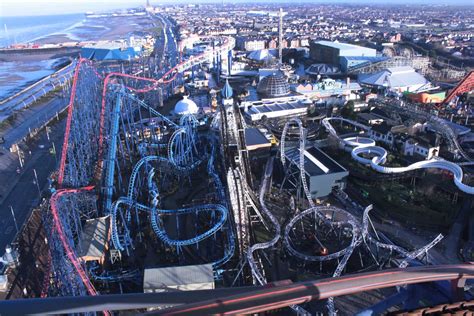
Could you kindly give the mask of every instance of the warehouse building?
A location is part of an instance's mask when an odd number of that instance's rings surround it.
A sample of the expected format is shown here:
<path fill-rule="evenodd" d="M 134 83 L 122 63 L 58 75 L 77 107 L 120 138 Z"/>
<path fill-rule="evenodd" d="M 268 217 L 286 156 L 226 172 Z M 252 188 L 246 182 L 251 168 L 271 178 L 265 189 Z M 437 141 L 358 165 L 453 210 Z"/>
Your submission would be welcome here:
<path fill-rule="evenodd" d="M 359 68 L 365 67 L 370 65 L 373 64 L 388 60 L 390 58 L 383 56 L 378 56 L 374 57 L 370 56 L 343 56 L 341 57 L 340 58 L 340 63 L 341 71 L 346 72 L 350 72 L 355 70 Z"/>
<path fill-rule="evenodd" d="M 341 64 L 341 57 L 376 57 L 376 50 L 370 48 L 349 44 L 337 42 L 325 41 L 318 41 L 316 42 L 311 42 L 310 47 L 310 57 L 319 63 L 323 63 L 340 66 Z"/>

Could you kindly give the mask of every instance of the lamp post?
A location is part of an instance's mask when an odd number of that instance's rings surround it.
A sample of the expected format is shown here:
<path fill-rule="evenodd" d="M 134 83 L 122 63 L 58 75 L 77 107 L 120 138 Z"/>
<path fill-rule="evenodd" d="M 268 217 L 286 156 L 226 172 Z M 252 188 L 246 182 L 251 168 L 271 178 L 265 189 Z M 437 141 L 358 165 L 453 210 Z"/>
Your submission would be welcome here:
<path fill-rule="evenodd" d="M 10 208 L 14 222 L 17 233 L 18 233 L 19 230 L 18 227 L 17 223 L 16 218 L 13 207 L 10 204 Z"/>
<path fill-rule="evenodd" d="M 41 190 L 40 188 L 38 179 L 36 169 L 33 169 L 35 179 L 35 183 L 36 183 L 39 195 L 40 199 L 41 197 Z"/>

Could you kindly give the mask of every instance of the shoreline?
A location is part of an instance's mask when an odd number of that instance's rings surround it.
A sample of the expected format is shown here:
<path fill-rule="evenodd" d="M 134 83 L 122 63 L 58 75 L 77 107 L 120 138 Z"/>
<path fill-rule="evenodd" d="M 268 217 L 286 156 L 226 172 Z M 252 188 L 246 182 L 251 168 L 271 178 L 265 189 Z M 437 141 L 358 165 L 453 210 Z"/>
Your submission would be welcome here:
<path fill-rule="evenodd" d="M 37 82 L 43 78 L 53 73 L 66 63 L 60 59 L 75 58 L 79 55 L 81 49 L 80 45 L 87 45 L 88 42 L 123 40 L 128 41 L 131 36 L 141 34 L 147 31 L 153 27 L 154 21 L 148 16 L 111 16 L 109 17 L 101 17 L 87 18 L 81 22 L 77 22 L 60 32 L 55 32 L 45 36 L 37 38 L 34 42 L 35 46 L 42 45 L 45 50 L 31 46 L 31 49 L 22 53 L 20 46 L 17 51 L 10 53 L 6 50 L 0 56 L 0 60 L 2 68 L 0 74 L 0 83 L 3 87 L 2 91 L 8 91 L 0 95 L 0 100 L 3 100 Z M 57 50 L 56 49 L 53 45 L 58 45 Z"/>
<path fill-rule="evenodd" d="M 135 33 L 141 33 L 150 29 L 153 27 L 153 20 L 148 16 L 108 16 L 106 17 L 101 17 L 87 18 L 68 27 L 60 31 L 56 31 L 21 43 L 14 44 L 9 47 L 0 47 L 0 49 L 14 48 L 33 47 L 39 45 L 71 44 L 76 43 L 95 41 L 128 40 L 129 37 Z"/>

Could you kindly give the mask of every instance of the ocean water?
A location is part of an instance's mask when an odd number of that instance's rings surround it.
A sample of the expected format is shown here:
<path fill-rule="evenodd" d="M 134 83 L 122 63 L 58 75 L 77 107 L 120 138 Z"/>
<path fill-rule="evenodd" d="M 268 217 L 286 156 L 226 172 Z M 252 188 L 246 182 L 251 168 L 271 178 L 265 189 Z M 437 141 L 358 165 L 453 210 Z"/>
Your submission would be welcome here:
<path fill-rule="evenodd" d="M 67 14 L 63 15 L 33 16 L 11 17 L 0 17 L 0 47 L 6 47 L 15 43 L 22 43 L 33 42 L 37 39 L 53 34 L 64 33 L 73 28 L 81 25 L 86 18 L 84 14 Z"/>

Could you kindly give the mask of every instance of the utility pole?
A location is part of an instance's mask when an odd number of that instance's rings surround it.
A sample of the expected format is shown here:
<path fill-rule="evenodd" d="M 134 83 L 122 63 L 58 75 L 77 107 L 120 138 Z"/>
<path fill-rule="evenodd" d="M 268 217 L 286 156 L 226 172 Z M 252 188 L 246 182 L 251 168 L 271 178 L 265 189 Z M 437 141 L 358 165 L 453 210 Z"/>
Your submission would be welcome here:
<path fill-rule="evenodd" d="M 52 142 L 52 154 L 54 154 L 56 164 L 56 166 L 58 162 L 57 159 L 57 155 L 56 151 L 55 144 L 56 143 Z"/>

